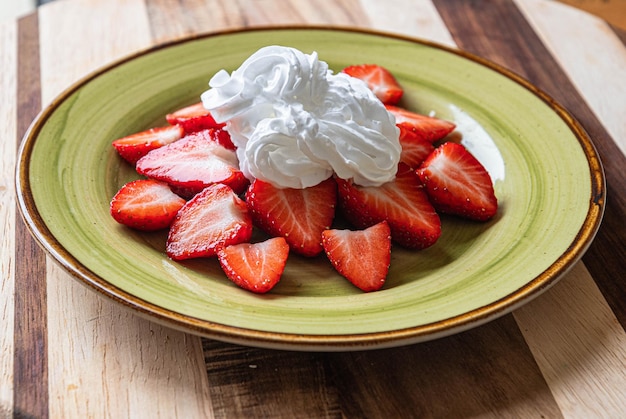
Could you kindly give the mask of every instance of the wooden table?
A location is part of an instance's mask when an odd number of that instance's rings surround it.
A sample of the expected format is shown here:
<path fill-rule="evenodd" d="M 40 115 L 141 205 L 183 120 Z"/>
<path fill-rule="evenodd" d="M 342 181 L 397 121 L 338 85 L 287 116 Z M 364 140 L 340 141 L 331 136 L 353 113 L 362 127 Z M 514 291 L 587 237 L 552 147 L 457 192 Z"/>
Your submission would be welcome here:
<path fill-rule="evenodd" d="M 66 418 L 81 417 L 291 417 L 532 417 L 611 418 L 626 417 L 626 178 L 626 34 L 585 13 L 548 0 L 466 0 L 184 0 L 58 0 L 21 19 L 0 24 L 0 175 L 1 265 L 0 304 L 0 417 Z M 359 352 L 321 353 L 292 352 L 250 348 L 208 340 L 162 327 L 123 309 L 77 283 L 46 256 L 23 225 L 16 207 L 13 181 L 16 150 L 27 127 L 39 110 L 70 84 L 106 63 L 146 47 L 195 33 L 272 24 L 320 24 L 365 27 L 427 39 L 475 53 L 511 69 L 550 94 L 581 122 L 595 143 L 605 166 L 608 198 L 602 227 L 586 255 L 557 285 L 527 305 L 488 324 L 453 336 L 407 347 Z"/>

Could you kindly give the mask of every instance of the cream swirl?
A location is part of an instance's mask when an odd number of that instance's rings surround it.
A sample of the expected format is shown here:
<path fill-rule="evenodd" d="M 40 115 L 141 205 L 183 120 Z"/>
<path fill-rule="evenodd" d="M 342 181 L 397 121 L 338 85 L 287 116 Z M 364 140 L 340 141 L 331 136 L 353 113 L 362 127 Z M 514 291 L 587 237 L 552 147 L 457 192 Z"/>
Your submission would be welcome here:
<path fill-rule="evenodd" d="M 343 73 L 333 74 L 326 63 L 318 59 L 315 53 L 308 55 L 290 47 L 270 46 L 261 49 L 248 58 L 240 67 L 229 75 L 225 70 L 218 72 L 209 82 L 210 89 L 202 94 L 202 102 L 217 122 L 227 122 L 227 128 L 236 147 L 241 170 L 249 179 L 258 178 L 280 187 L 303 188 L 315 185 L 335 174 L 363 186 L 377 186 L 394 179 L 400 154 L 399 131 L 392 116 L 364 83 Z"/>

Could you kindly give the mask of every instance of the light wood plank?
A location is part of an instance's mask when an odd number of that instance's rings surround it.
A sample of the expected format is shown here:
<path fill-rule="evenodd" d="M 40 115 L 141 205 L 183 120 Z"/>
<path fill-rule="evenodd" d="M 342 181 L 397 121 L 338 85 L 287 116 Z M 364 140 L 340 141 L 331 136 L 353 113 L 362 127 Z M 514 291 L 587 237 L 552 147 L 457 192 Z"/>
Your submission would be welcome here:
<path fill-rule="evenodd" d="M 49 377 L 50 417 L 133 417 L 140 411 L 144 417 L 206 417 L 211 415 L 211 407 L 200 339 L 156 325 L 99 296 L 78 283 L 48 258 Z M 40 10 L 42 93 L 43 103 L 47 103 L 70 84 L 94 69 L 122 56 L 151 45 L 151 38 L 143 0 L 113 1 L 74 0 L 49 4 Z"/>
<path fill-rule="evenodd" d="M 141 318 L 98 296 L 70 278 L 52 261 L 48 266 L 50 283 L 59 289 L 54 292 L 49 286 L 49 333 L 58 333 L 58 338 L 49 337 L 50 417 L 135 417 L 139 411 L 148 418 L 182 418 L 211 417 L 212 408 L 199 338 L 163 327 Z"/>
<path fill-rule="evenodd" d="M 246 17 L 243 13 L 241 7 L 234 1 L 218 1 L 192 0 L 181 3 L 168 0 L 147 0 L 146 4 L 153 37 L 156 43 L 161 43 L 198 33 L 215 32 L 222 30 L 244 27 L 246 23 Z"/>
<path fill-rule="evenodd" d="M 233 27 L 239 27 L 244 23 L 240 19 L 234 2 L 218 2 L 210 4 L 203 0 L 191 0 L 184 2 L 173 2 L 169 0 L 146 0 L 146 6 L 154 43 L 161 43 L 203 32 L 212 32 Z"/>
<path fill-rule="evenodd" d="M 16 19 L 31 12 L 35 9 L 37 1 L 33 0 L 4 0 L 0 5 L 0 22 L 5 22 L 8 24 L 12 23 L 12 20 Z"/>
<path fill-rule="evenodd" d="M 16 123 L 16 84 L 17 56 L 16 52 L 17 36 L 17 27 L 14 21 L 0 24 L 0 92 L 4 92 L 0 96 L 0 178 L 0 219 L 2 223 L 0 227 L 0 331 L 0 413 L 0 417 L 11 417 L 13 410 L 13 368 L 14 346 L 14 316 L 15 252 L 15 238 L 16 210 L 14 192 L 15 139 L 17 134 Z"/>
<path fill-rule="evenodd" d="M 327 0 L 294 1 L 276 0 L 260 0 L 256 1 L 242 0 L 237 0 L 227 3 L 233 3 L 228 8 L 229 14 L 234 12 L 235 16 L 239 16 L 240 21 L 244 21 L 244 26 L 281 25 L 299 24 L 303 23 L 317 25 L 363 25 L 366 20 L 359 5 L 359 0 L 345 0 L 332 2 Z M 225 3 L 213 0 L 209 3 Z"/>
<path fill-rule="evenodd" d="M 448 46 L 455 47 L 456 45 L 450 33 L 441 18 L 434 5 L 429 1 L 414 2 L 409 5 L 406 0 L 389 0 L 385 1 L 375 0 L 360 0 L 363 9 L 371 22 L 373 28 L 384 31 L 431 40 Z"/>
<path fill-rule="evenodd" d="M 368 26 L 367 18 L 358 0 L 345 0 L 333 2 L 326 0 L 293 1 L 289 7 L 285 7 L 286 2 L 279 0 L 264 0 L 259 2 L 261 7 L 258 10 L 259 20 L 250 22 L 256 24 L 277 24 L 304 23 L 316 25 L 363 26 Z M 254 2 L 241 2 L 250 4 Z"/>
<path fill-rule="evenodd" d="M 149 29 L 143 2 L 139 0 L 121 1 L 72 0 L 46 4 L 39 9 L 40 24 L 42 94 L 44 105 L 76 81 L 109 62 L 122 57 L 135 51 L 150 46 L 151 42 Z"/>
<path fill-rule="evenodd" d="M 525 338 L 565 417 L 577 418 L 588 417 L 622 418 L 626 408 L 626 334 L 614 315 L 583 264 L 579 262 L 568 275 L 544 295 L 513 313 Z"/>
<path fill-rule="evenodd" d="M 156 42 L 163 42 L 192 34 L 255 26 L 307 24 L 350 26 L 361 25 L 368 20 L 363 13 L 358 0 L 343 0 L 339 2 L 330 2 L 326 0 L 292 1 L 278 0 L 234 0 L 230 1 L 212 0 L 190 0 L 183 3 L 176 3 L 166 0 L 147 0 L 147 6 L 154 38 Z"/>
<path fill-rule="evenodd" d="M 554 2 L 539 0 L 515 0 L 543 42 L 571 79 L 587 103 L 603 124 L 623 153 L 626 154 L 626 124 L 624 120 L 624 111 L 626 107 L 626 47 L 606 23 L 598 18 L 569 6 Z M 567 21 L 568 25 L 555 25 L 554 21 L 560 19 Z M 601 45 L 603 57 L 599 60 L 598 49 Z"/>

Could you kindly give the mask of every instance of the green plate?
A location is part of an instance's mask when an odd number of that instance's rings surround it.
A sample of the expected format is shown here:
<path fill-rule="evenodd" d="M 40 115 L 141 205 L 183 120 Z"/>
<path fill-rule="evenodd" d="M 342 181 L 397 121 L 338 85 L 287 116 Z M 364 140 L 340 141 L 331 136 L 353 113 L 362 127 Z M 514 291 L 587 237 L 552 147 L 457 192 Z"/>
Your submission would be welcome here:
<path fill-rule="evenodd" d="M 37 240 L 70 274 L 100 293 L 158 322 L 215 339 L 259 347 L 306 350 L 343 350 L 388 347 L 434 339 L 482 324 L 521 306 L 556 282 L 584 253 L 596 233 L 602 217 L 605 189 L 602 167 L 592 142 L 578 123 L 550 97 L 516 75 L 475 56 L 424 41 L 353 29 L 291 28 L 256 29 L 199 36 L 143 51 L 114 63 L 70 87 L 42 112 L 29 129 L 19 155 L 17 182 L 20 210 Z M 388 281 L 381 291 L 364 294 L 335 273 L 324 256 L 308 259 L 291 255 L 281 282 L 268 295 L 258 296 L 235 287 L 222 273 L 216 258 L 176 264 L 164 254 L 165 233 L 138 234 L 116 223 L 109 215 L 109 201 L 122 184 L 139 176 L 120 159 L 110 144 L 114 139 L 152 126 L 165 124 L 165 113 L 198 101 L 211 76 L 220 69 L 233 70 L 254 51 L 269 44 L 292 46 L 309 53 L 314 51 L 336 71 L 350 64 L 375 62 L 389 68 L 406 90 L 402 106 L 458 122 L 457 135 L 491 171 L 500 206 L 498 215 L 489 223 L 473 223 L 444 216 L 442 237 L 433 247 L 420 252 L 394 247 Z"/>

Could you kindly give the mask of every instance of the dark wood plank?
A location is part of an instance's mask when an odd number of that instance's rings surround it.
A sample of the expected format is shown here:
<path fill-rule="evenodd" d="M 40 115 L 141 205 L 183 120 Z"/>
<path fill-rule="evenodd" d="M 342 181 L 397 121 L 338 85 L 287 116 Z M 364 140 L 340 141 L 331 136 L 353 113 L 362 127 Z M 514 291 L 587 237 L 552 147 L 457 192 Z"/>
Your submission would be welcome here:
<path fill-rule="evenodd" d="M 15 327 L 14 382 L 14 407 L 15 417 L 48 418 L 47 336 L 46 327 L 47 322 L 46 303 L 46 262 L 44 253 L 29 232 L 22 220 L 18 218 L 16 227 L 15 248 Z M 18 145 L 31 122 L 41 109 L 40 87 L 38 14 L 34 13 L 18 20 L 18 62 L 17 95 L 18 99 L 17 120 Z"/>
<path fill-rule="evenodd" d="M 286 418 L 324 418 L 341 417 L 339 409 L 337 392 L 328 374 L 325 354 L 267 350 L 246 347 L 213 341 L 204 339 L 203 346 L 214 413 L 217 418 L 244 417 L 255 418 L 259 417 Z"/>
<path fill-rule="evenodd" d="M 604 219 L 596 238 L 583 258 L 584 262 L 622 326 L 626 328 L 626 280 L 624 273 L 626 230 L 624 223 L 626 216 L 626 179 L 623 175 L 626 159 L 601 123 L 559 65 L 539 39 L 511 0 L 493 0 L 487 8 L 484 1 L 448 0 L 433 0 L 459 48 L 491 60 L 519 74 L 546 92 L 567 109 L 585 128 L 597 149 L 605 169 L 607 196 Z"/>
<path fill-rule="evenodd" d="M 495 413 L 501 417 L 560 417 L 560 412 L 520 333 L 512 316 L 506 316 L 485 326 L 454 336 L 417 345 L 381 350 L 339 353 L 301 353 L 250 348 L 206 340 L 204 346 L 208 375 L 216 417 L 271 417 L 287 418 L 302 417 L 313 418 L 346 417 L 386 418 L 405 417 L 475 417 Z M 531 407 L 516 402 L 529 398 L 535 398 Z"/>
<path fill-rule="evenodd" d="M 472 417 L 560 417 L 560 409 L 550 394 L 549 389 L 522 337 L 512 316 L 506 316 L 485 326 L 446 338 L 418 345 L 378 351 L 336 354 L 331 356 L 329 376 L 334 377 L 344 417 L 390 418 L 395 417 L 443 418 Z M 525 405 L 518 401 L 533 398 L 533 405 Z"/>

